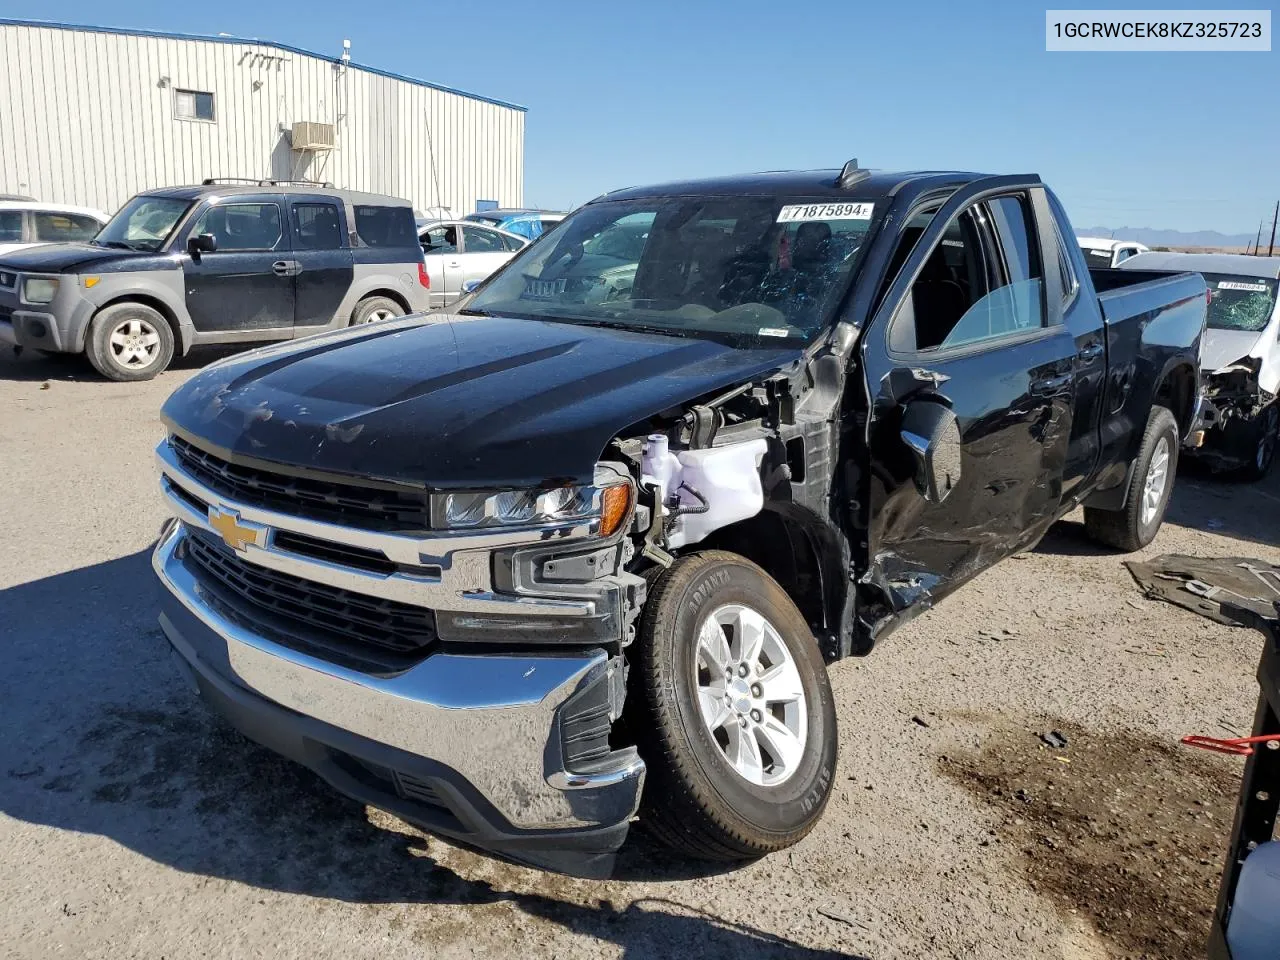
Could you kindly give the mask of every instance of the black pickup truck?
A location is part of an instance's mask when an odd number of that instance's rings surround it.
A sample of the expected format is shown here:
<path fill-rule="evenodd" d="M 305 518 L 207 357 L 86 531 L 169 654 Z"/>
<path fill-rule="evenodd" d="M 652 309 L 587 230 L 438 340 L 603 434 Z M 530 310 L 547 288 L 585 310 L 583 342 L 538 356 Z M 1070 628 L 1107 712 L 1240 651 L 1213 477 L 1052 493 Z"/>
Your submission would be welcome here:
<path fill-rule="evenodd" d="M 634 818 L 690 856 L 731 860 L 765 854 L 798 841 L 823 812 L 836 770 L 836 714 L 825 663 L 869 652 L 880 638 L 1000 559 L 1032 546 L 1058 518 L 1082 504 L 1089 533 L 1122 551 L 1145 546 L 1162 524 L 1181 444 L 1196 416 L 1206 285 L 1195 273 L 1144 279 L 1113 272 L 1097 291 L 1058 201 L 1036 176 L 867 172 L 851 162 L 841 170 L 766 174 L 616 191 L 580 208 L 446 314 L 407 317 L 221 360 L 187 382 L 163 406 L 169 435 L 156 451 L 173 512 L 153 556 L 163 595 L 161 623 L 181 666 L 210 705 L 252 737 L 314 770 L 340 790 L 432 830 L 528 863 L 589 875 L 607 871 Z"/>

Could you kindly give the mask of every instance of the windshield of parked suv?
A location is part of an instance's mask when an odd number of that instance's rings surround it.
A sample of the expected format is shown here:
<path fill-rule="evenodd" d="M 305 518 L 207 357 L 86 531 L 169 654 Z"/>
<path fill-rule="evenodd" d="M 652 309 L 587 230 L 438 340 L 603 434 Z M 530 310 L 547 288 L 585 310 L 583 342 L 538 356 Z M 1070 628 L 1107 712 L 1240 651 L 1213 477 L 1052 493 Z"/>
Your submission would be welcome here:
<path fill-rule="evenodd" d="M 744 348 L 810 341 L 828 325 L 860 260 L 876 212 L 874 203 L 743 196 L 739 197 L 675 197 L 593 203 L 579 210 L 518 256 L 468 304 L 463 313 L 498 313 L 718 339 Z"/>
<path fill-rule="evenodd" d="M 191 205 L 191 201 L 182 199 L 150 196 L 137 196 L 132 199 L 114 215 L 92 242 L 98 245 L 118 247 L 146 251 L 155 251 L 161 248 Z"/>
<path fill-rule="evenodd" d="M 1209 288 L 1211 297 L 1208 309 L 1207 326 L 1214 329 L 1260 332 L 1266 328 L 1276 304 L 1278 280 L 1257 277 L 1204 273 L 1203 276 Z"/>

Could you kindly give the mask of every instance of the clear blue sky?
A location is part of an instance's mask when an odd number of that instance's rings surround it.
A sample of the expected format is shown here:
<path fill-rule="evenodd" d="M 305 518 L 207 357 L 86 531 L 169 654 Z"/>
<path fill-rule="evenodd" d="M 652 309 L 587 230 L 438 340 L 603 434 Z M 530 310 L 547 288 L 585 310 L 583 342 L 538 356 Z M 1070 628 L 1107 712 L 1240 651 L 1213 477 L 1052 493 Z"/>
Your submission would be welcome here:
<path fill-rule="evenodd" d="M 181 0 L 44 0 L 19 4 L 0 0 L 3 15 L 115 26 L 260 37 L 336 55 L 349 37 L 355 61 L 527 105 L 526 201 L 546 207 L 569 207 L 611 188 L 675 178 L 766 169 L 839 166 L 851 155 L 872 168 L 973 168 L 993 172 L 1039 172 L 1058 192 L 1077 226 L 1141 226 L 1251 233 L 1280 196 L 1280 53 L 1074 54 L 1044 52 L 1044 5 L 1027 3 L 897 2 L 872 5 L 820 0 L 613 3 L 404 0 L 301 0 L 295 3 Z"/>

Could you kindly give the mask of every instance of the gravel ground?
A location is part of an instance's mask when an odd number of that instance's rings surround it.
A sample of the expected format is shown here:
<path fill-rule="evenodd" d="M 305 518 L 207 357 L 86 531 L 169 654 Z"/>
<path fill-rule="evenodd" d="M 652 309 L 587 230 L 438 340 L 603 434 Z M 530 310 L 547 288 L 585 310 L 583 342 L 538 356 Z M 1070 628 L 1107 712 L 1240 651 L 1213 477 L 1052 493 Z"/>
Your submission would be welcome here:
<path fill-rule="evenodd" d="M 392 818 L 339 797 L 314 777 L 243 740 L 209 718 L 177 678 L 156 623 L 147 549 L 165 515 L 152 462 L 160 403 L 208 354 L 145 384 L 104 383 L 74 360 L 0 357 L 0 631 L 8 658 L 0 679 L 0 953 L 6 957 L 444 957 L 844 957 L 1083 958 L 1200 956 L 1240 763 L 1178 748 L 1183 733 L 1242 734 L 1251 724 L 1259 637 L 1141 597 L 1118 558 L 1085 541 L 1077 517 L 1060 523 L 1036 551 L 1001 564 L 898 633 L 876 655 L 832 669 L 841 731 L 839 778 L 824 821 L 795 849 L 737 869 L 707 872 L 673 858 L 639 837 L 624 851 L 617 881 L 590 883 L 513 867 L 421 835 Z M 1165 527 L 1148 554 L 1245 555 L 1280 563 L 1280 474 L 1250 487 L 1184 474 Z M 1065 749 L 1042 748 L 1036 735 L 1051 728 L 1068 735 Z"/>

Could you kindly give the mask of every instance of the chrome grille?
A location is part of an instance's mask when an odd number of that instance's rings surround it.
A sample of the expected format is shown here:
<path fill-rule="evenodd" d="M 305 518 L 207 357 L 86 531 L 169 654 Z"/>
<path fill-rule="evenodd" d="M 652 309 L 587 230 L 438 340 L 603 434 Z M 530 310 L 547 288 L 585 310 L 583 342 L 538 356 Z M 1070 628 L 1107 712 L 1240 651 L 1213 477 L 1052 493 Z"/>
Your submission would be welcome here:
<path fill-rule="evenodd" d="M 256 613 L 265 613 L 303 627 L 305 637 L 317 632 L 336 636 L 360 649 L 398 654 L 425 653 L 436 638 L 434 613 L 430 610 L 337 588 L 256 566 L 219 543 L 193 532 L 188 538 L 188 556 L 195 574 L 204 582 L 221 588 L 237 612 L 252 619 Z"/>
<path fill-rule="evenodd" d="M 429 495 L 395 491 L 286 475 L 226 461 L 176 436 L 170 436 L 169 443 L 184 470 L 206 487 L 232 500 L 311 519 L 382 531 L 428 530 L 430 526 Z"/>

